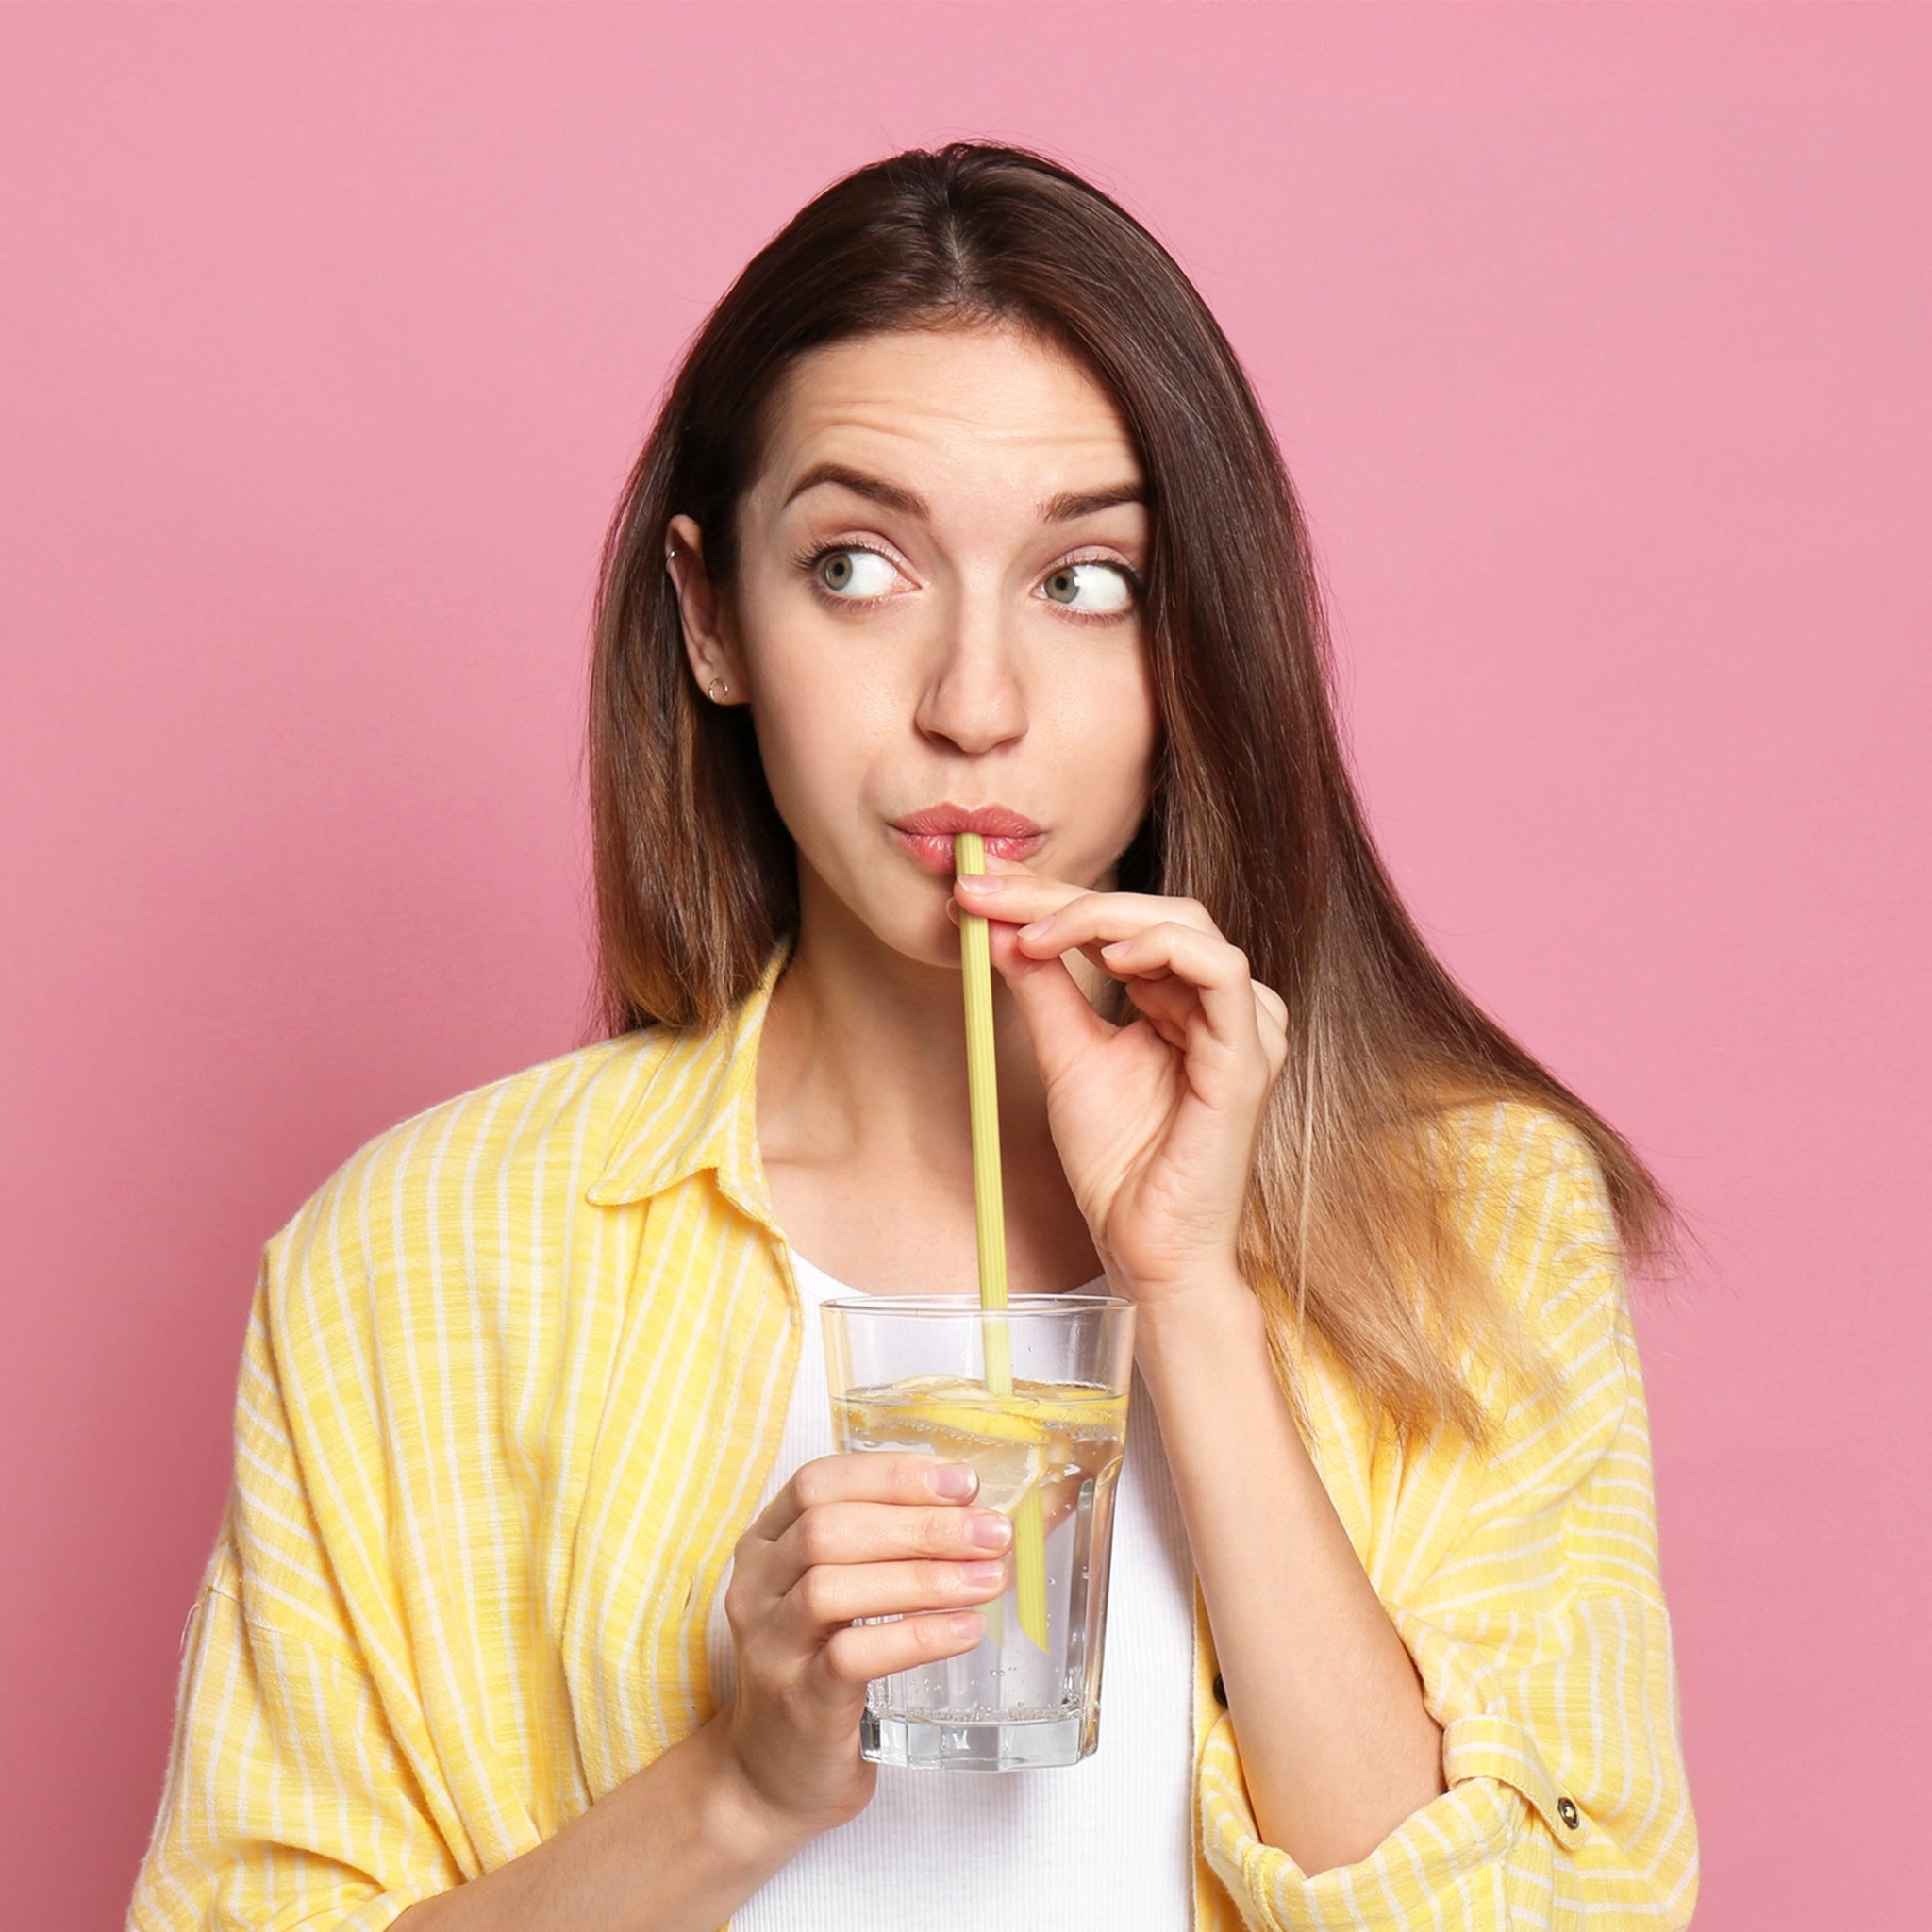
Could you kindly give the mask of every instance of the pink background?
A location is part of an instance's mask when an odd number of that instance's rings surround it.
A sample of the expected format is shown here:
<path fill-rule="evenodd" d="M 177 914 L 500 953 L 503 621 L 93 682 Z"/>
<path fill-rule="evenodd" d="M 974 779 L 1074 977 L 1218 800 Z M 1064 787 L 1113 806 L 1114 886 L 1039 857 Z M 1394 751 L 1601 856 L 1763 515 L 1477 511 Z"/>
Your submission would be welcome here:
<path fill-rule="evenodd" d="M 1710 1932 L 1923 1924 L 1928 1462 L 1924 1220 L 1926 602 L 1932 16 L 1923 9 L 977 7 L 23 8 L 0 15 L 0 426 L 4 426 L 4 1159 L 0 1850 L 9 1924 L 80 1932 L 120 1913 L 160 1789 L 179 1629 L 221 1509 L 232 1386 L 258 1246 L 359 1141 L 419 1107 L 575 1044 L 586 1007 L 586 890 L 578 755 L 587 609 L 602 525 L 674 354 L 748 252 L 830 176 L 894 147 L 979 132 L 1047 144 L 1114 190 L 1175 248 L 1253 370 L 1309 504 L 1348 663 L 1347 700 L 1367 796 L 1396 872 L 1445 955 L 1490 1007 L 1629 1130 L 1684 1201 L 1704 1249 L 1685 1279 L 1640 1307 Z"/>

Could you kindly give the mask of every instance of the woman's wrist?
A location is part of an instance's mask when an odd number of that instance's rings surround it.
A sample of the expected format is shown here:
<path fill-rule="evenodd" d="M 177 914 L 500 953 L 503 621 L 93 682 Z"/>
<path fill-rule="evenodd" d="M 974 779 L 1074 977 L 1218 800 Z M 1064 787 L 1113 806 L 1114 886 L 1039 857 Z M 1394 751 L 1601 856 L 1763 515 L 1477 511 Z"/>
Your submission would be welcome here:
<path fill-rule="evenodd" d="M 610 1791 L 547 1840 L 488 1874 L 413 1906 L 396 1923 L 406 1932 L 566 1932 L 592 1923 L 615 1932 L 713 1932 L 816 1834 L 779 1815 L 759 1797 L 730 1748 L 727 1713 L 721 1714 Z"/>
<path fill-rule="evenodd" d="M 698 1840 L 724 1861 L 743 1865 L 770 1875 L 840 1819 L 815 1824 L 773 1801 L 757 1784 L 735 1747 L 731 1734 L 732 1712 L 728 1703 L 687 1743 L 705 1766 L 696 1792 Z"/>
<path fill-rule="evenodd" d="M 1232 1351 L 1244 1357 L 1266 1346 L 1265 1322 L 1257 1298 L 1232 1263 L 1207 1266 L 1186 1285 L 1158 1291 L 1143 1291 L 1136 1293 L 1135 1357 L 1144 1377 L 1154 1388 L 1170 1369 L 1206 1357 L 1226 1359 Z"/>
<path fill-rule="evenodd" d="M 1416 1671 L 1358 1557 L 1275 1377 L 1260 1303 L 1241 1278 L 1214 1273 L 1181 1294 L 1158 1298 L 1136 1324 L 1135 1356 L 1155 1402 L 1241 1753 L 1243 1775 L 1263 1841 L 1284 1848 L 1311 1874 L 1355 1859 L 1442 1789 L 1440 1730 L 1427 1711 Z"/>

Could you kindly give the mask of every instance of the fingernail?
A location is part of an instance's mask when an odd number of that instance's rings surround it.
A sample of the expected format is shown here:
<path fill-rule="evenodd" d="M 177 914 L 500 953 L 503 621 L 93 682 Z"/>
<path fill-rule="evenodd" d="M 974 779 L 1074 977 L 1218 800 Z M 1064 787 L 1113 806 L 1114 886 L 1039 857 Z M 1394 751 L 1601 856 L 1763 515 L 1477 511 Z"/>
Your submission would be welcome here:
<path fill-rule="evenodd" d="M 990 894 L 996 893 L 1004 889 L 1005 880 L 992 874 L 962 874 L 958 875 L 958 883 L 972 892 L 979 894 Z"/>
<path fill-rule="evenodd" d="M 1019 937 L 1023 940 L 1038 939 L 1045 934 L 1053 923 L 1050 917 L 1031 923 L 1020 928 Z"/>
<path fill-rule="evenodd" d="M 977 1548 L 992 1551 L 1004 1551 L 1010 1541 L 1012 1533 L 1010 1523 L 1003 1516 L 993 1511 L 975 1511 L 968 1516 L 966 1529 L 968 1541 Z"/>
<path fill-rule="evenodd" d="M 960 1580 L 964 1586 L 972 1588 L 985 1588 L 1004 1581 L 1006 1566 L 1002 1560 L 978 1560 L 960 1564 Z"/>
<path fill-rule="evenodd" d="M 948 1627 L 952 1634 L 960 1637 L 978 1637 L 984 1630 L 984 1620 L 974 1612 L 953 1614 L 948 1620 Z"/>
<path fill-rule="evenodd" d="M 978 1482 L 977 1474 L 969 1463 L 941 1463 L 929 1474 L 929 1486 L 935 1494 L 946 1500 L 959 1502 L 969 1501 L 976 1492 Z"/>

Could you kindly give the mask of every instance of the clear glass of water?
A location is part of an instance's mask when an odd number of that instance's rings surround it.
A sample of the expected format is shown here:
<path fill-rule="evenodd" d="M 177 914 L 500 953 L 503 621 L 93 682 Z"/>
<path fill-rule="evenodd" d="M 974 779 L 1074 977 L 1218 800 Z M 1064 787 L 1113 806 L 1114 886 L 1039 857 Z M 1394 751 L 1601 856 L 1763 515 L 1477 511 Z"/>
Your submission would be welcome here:
<path fill-rule="evenodd" d="M 980 1476 L 977 1505 L 1001 1510 L 1016 1522 L 1004 1594 L 980 1609 L 988 1628 L 967 1655 L 878 1679 L 869 1686 L 860 1739 L 865 1758 L 897 1766 L 979 1770 L 1042 1768 L 1074 1763 L 1096 1749 L 1113 1505 L 1124 1451 L 1134 1306 L 1120 1297 L 1072 1293 L 1014 1298 L 1005 1312 L 984 1313 L 974 1296 L 858 1296 L 832 1300 L 822 1307 L 835 1436 L 841 1450 L 911 1452 L 972 1463 Z"/>

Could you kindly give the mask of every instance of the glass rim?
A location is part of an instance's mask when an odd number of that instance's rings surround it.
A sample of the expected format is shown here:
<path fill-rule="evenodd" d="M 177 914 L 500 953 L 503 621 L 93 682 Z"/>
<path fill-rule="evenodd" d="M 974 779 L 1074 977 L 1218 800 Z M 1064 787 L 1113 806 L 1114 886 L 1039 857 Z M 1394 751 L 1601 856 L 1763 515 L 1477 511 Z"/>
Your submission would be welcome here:
<path fill-rule="evenodd" d="M 970 1318 L 997 1318 L 1004 1315 L 1035 1316 L 1058 1313 L 1078 1314 L 1134 1309 L 1135 1302 L 1113 1294 L 1066 1292 L 1013 1295 L 1005 1309 L 984 1309 L 974 1292 L 890 1295 L 859 1293 L 825 1299 L 820 1306 L 824 1309 L 859 1312 L 874 1311 L 908 1317 Z"/>

